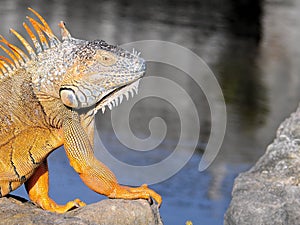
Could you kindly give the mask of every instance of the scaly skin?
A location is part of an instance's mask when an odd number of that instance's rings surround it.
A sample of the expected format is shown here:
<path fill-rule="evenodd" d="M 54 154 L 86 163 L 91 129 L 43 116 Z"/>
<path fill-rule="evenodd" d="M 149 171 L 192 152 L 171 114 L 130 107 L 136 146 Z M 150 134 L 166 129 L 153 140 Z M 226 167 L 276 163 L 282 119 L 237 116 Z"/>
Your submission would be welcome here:
<path fill-rule="evenodd" d="M 94 191 L 110 198 L 137 199 L 146 199 L 153 198 L 160 205 L 162 201 L 161 196 L 144 185 L 135 188 L 119 185 L 115 176 L 105 165 L 96 159 L 93 153 L 94 117 L 98 110 L 104 111 L 106 106 L 110 108 L 122 101 L 123 95 L 128 95 L 128 91 L 136 90 L 138 81 L 145 73 L 145 63 L 137 52 L 130 53 L 118 47 L 110 45 L 103 41 L 86 41 L 72 38 L 62 22 L 60 24 L 62 36 L 62 42 L 56 38 L 42 17 L 32 9 L 29 9 L 39 18 L 40 22 L 28 17 L 29 21 L 37 32 L 37 38 L 25 23 L 24 26 L 34 44 L 34 48 L 21 36 L 16 31 L 11 30 L 20 40 L 28 52 L 28 55 L 18 48 L 12 45 L 1 36 L 0 47 L 7 52 L 10 58 L 0 56 L 0 196 L 4 196 L 24 183 L 31 201 L 46 210 L 59 213 L 63 213 L 75 207 L 85 206 L 78 198 L 63 205 L 57 205 L 48 195 L 48 176 L 47 157 L 53 150 L 63 145 L 72 166 L 87 186 Z"/>

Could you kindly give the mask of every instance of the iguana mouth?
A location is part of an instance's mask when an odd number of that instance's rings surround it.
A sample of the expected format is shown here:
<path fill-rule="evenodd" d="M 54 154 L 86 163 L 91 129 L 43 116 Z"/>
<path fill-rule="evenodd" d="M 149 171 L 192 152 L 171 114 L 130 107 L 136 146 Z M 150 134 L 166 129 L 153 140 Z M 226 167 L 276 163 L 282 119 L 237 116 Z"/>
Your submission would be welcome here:
<path fill-rule="evenodd" d="M 128 85 L 129 84 L 120 87 L 110 92 L 106 95 L 98 102 L 93 110 L 93 114 L 95 115 L 101 108 L 103 114 L 105 112 L 106 106 L 111 110 L 112 108 L 117 106 L 122 103 L 122 102 L 124 98 L 124 95 L 128 101 L 129 98 L 131 94 L 132 98 L 134 95 L 138 93 L 138 86 L 141 78 L 139 79 Z"/>

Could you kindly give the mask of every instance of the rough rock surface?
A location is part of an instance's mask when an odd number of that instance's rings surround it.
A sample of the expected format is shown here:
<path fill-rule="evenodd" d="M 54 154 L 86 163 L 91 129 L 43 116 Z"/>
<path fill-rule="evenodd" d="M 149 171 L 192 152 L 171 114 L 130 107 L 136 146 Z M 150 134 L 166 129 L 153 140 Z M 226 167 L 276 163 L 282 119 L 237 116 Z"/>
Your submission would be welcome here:
<path fill-rule="evenodd" d="M 268 146 L 266 152 L 259 160 L 253 168 L 246 172 L 239 175 L 235 181 L 232 193 L 232 200 L 228 209 L 225 215 L 225 225 L 283 225 L 295 225 L 300 224 L 300 133 L 300 106 L 295 113 L 294 113 L 280 125 L 274 142 Z"/>
<path fill-rule="evenodd" d="M 145 200 L 127 200 L 113 199 L 115 200 L 108 199 L 73 210 L 64 214 L 56 214 L 45 211 L 37 207 L 24 199 L 19 198 L 15 196 L 6 197 L 0 198 L 0 224 L 7 225 L 29 225 L 33 224 L 54 225 L 58 224 L 87 225 L 94 225 L 99 224 L 104 225 L 134 225 L 162 225 L 157 205 L 153 204 L 151 205 Z"/>

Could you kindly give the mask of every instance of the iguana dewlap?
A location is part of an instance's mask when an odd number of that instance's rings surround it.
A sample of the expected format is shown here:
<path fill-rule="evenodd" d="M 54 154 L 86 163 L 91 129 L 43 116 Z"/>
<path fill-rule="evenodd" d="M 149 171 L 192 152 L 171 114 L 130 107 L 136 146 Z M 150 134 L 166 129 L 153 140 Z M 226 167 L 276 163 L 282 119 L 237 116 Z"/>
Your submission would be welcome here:
<path fill-rule="evenodd" d="M 23 25 L 33 43 L 33 47 L 18 33 L 14 29 L 10 30 L 20 41 L 28 53 L 24 53 L 20 48 L 11 44 L 1 36 L 0 41 L 0 48 L 6 53 L 6 57 L 0 56 L 0 197 L 4 196 L 19 187 L 24 183 L 31 201 L 44 209 L 55 212 L 62 213 L 85 204 L 78 199 L 69 202 L 65 205 L 57 205 L 48 195 L 48 176 L 47 157 L 54 150 L 63 144 L 71 165 L 79 175 L 85 184 L 94 191 L 112 198 L 135 199 L 141 198 L 146 199 L 152 198 L 161 204 L 162 197 L 145 185 L 135 188 L 119 185 L 115 176 L 105 165 L 96 159 L 93 153 L 94 117 L 96 112 L 101 109 L 104 113 L 105 107 L 111 108 L 121 102 L 124 95 L 128 97 L 128 91 L 137 90 L 138 81 L 145 74 L 145 62 L 137 52 L 130 53 L 116 46 L 110 45 L 103 41 L 86 41 L 73 38 L 65 27 L 63 22 L 60 23 L 62 38 L 62 42 L 54 35 L 45 20 L 33 9 L 29 9 L 40 21 L 27 17 L 32 28 L 25 23 Z"/>

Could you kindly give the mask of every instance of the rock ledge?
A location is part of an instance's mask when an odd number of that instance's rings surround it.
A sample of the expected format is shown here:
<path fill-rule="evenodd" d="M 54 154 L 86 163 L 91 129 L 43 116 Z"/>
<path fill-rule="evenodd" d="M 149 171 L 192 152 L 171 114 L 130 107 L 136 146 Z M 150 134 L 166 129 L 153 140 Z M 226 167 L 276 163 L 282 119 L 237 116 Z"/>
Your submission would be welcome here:
<path fill-rule="evenodd" d="M 7 197 L 0 198 L 0 224 L 20 225 L 41 224 L 54 225 L 61 224 L 84 225 L 120 225 L 118 224 L 127 225 L 135 224 L 136 225 L 161 225 L 163 224 L 160 217 L 158 207 L 154 204 L 150 205 L 147 200 L 136 200 L 108 199 L 73 210 L 64 214 L 58 214 L 45 211 L 37 207 L 24 199 L 10 195 Z"/>
<path fill-rule="evenodd" d="M 275 225 L 280 224 L 291 225 L 300 224 L 300 133 L 300 106 L 298 110 L 282 123 L 278 129 L 276 137 L 272 144 L 269 145 L 265 153 L 254 166 L 248 171 L 239 175 L 235 181 L 232 193 L 232 200 L 228 209 L 225 215 L 225 225 L 255 225 Z"/>

